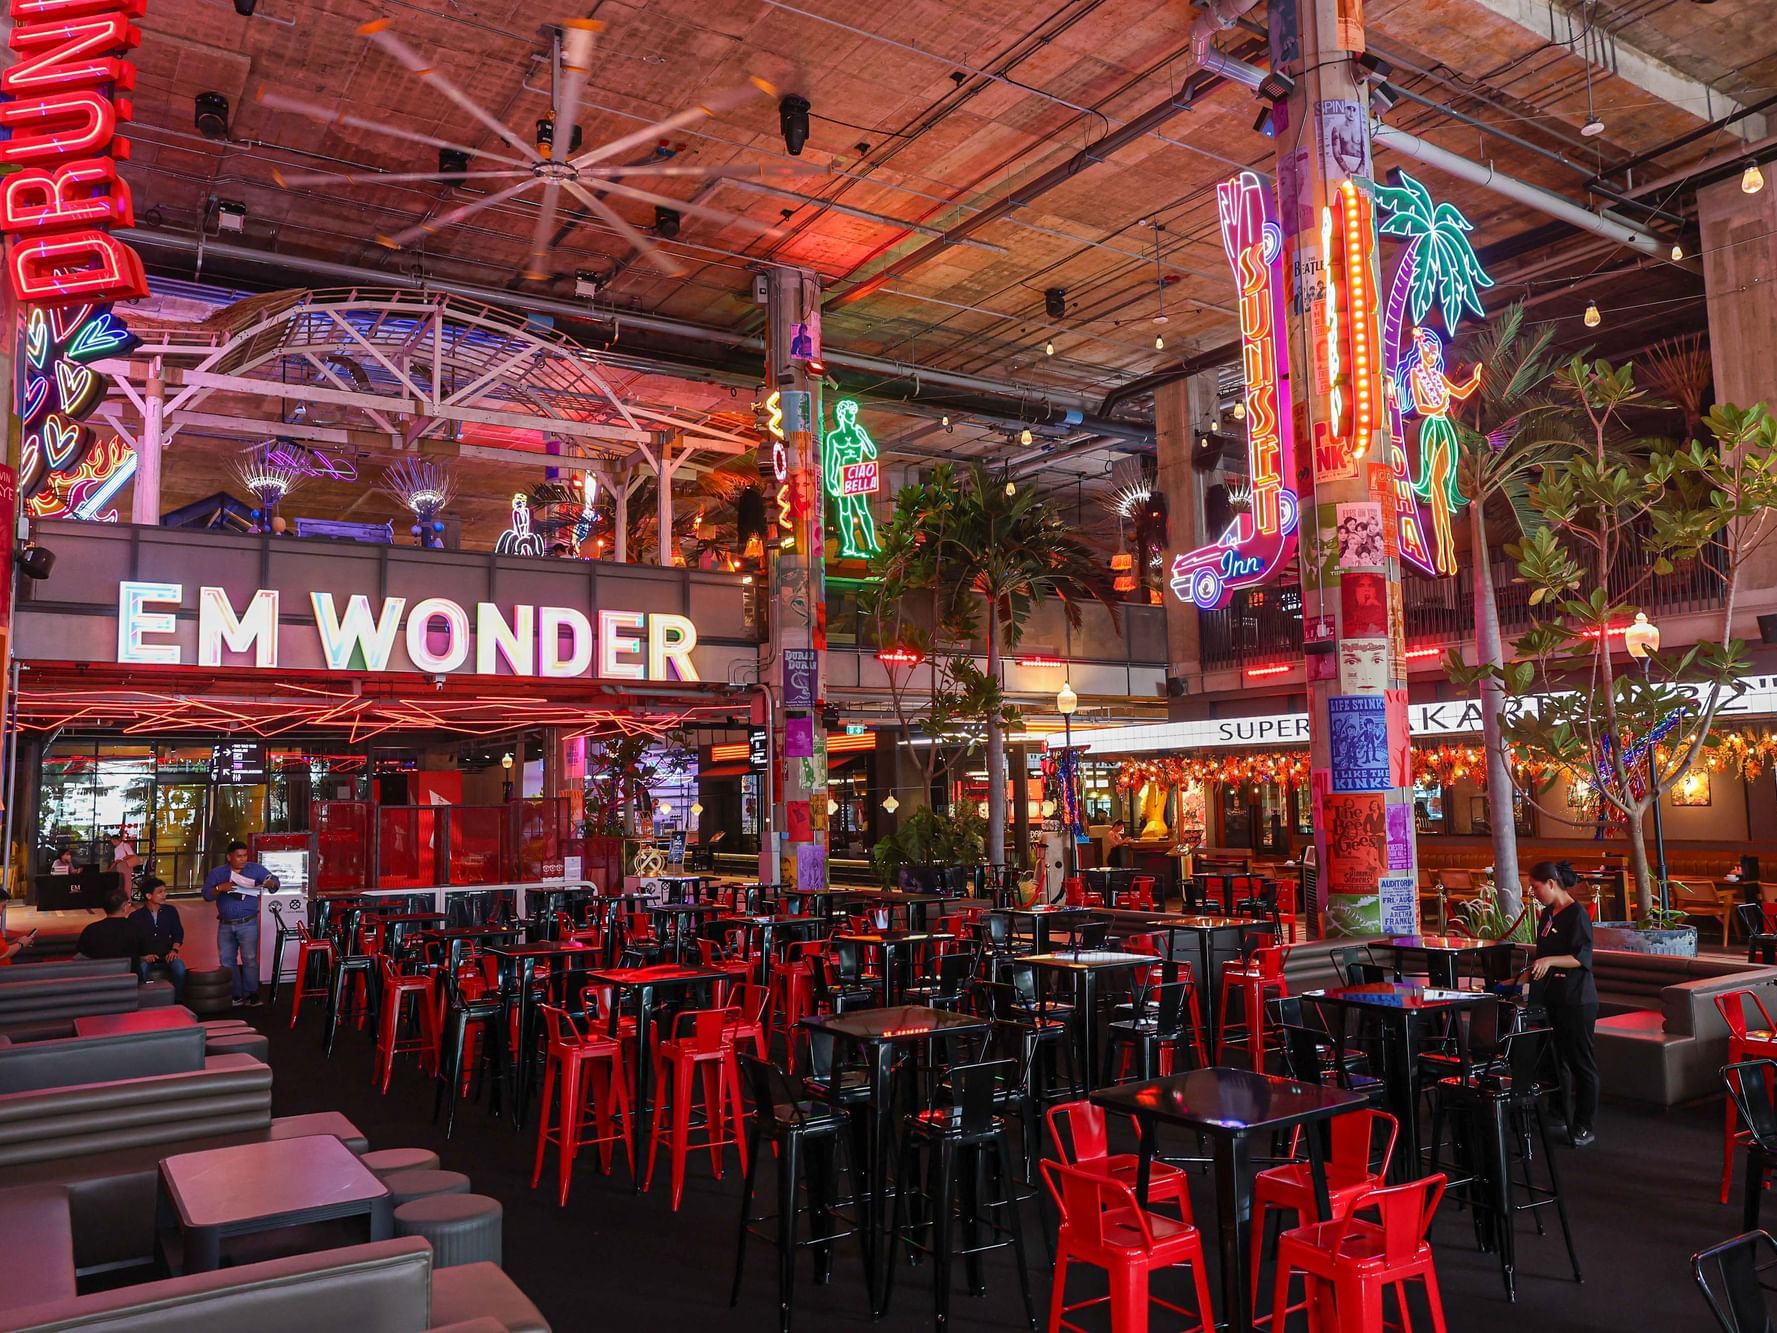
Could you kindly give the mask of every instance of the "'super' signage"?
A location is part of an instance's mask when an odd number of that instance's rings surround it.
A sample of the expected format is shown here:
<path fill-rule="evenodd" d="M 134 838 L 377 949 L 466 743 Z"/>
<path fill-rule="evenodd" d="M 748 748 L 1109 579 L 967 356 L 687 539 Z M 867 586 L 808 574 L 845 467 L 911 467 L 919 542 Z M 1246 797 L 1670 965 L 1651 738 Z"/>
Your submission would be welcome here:
<path fill-rule="evenodd" d="M 399 646 L 414 671 L 441 676 L 453 673 L 672 682 L 699 680 L 691 655 L 698 640 L 695 624 L 685 615 L 599 609 L 591 615 L 570 607 L 480 602 L 467 606 L 444 597 L 388 597 L 375 604 L 363 593 L 340 599 L 328 592 L 312 592 L 305 608 L 319 642 L 325 670 L 374 673 L 404 669 L 394 663 Z M 178 640 L 178 610 L 184 603 L 184 585 L 170 582 L 126 581 L 119 583 L 117 610 L 117 661 L 122 664 L 279 667 L 284 624 L 279 591 L 260 588 L 239 608 L 222 587 L 200 587 L 196 601 L 196 647 L 191 655 Z"/>

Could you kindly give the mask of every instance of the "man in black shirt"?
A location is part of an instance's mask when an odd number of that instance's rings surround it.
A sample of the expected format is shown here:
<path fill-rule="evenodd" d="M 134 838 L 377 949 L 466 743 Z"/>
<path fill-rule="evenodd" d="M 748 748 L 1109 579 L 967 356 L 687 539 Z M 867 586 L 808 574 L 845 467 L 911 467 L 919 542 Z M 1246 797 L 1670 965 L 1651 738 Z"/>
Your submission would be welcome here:
<path fill-rule="evenodd" d="M 142 935 L 135 923 L 128 917 L 129 890 L 119 884 L 109 891 L 104 898 L 105 917 L 86 927 L 78 938 L 77 951 L 81 956 L 91 959 L 128 958 L 133 969 L 141 954 Z"/>
<path fill-rule="evenodd" d="M 150 877 L 142 884 L 146 905 L 134 912 L 129 918 L 140 934 L 140 956 L 137 966 L 138 977 L 146 982 L 151 966 L 158 965 L 165 969 L 174 989 L 174 1003 L 183 1003 L 187 967 L 181 957 L 184 934 L 182 919 L 177 909 L 167 904 L 167 885 L 158 878 Z"/>

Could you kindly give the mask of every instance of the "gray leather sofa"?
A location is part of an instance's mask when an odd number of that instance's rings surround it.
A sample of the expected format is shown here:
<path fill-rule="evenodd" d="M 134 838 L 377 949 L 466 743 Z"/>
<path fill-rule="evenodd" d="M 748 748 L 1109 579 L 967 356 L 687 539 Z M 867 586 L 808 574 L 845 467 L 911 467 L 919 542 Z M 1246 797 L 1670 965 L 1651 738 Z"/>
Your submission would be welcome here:
<path fill-rule="evenodd" d="M 51 1333 L 56 1330 L 111 1329 L 142 1333 L 187 1333 L 194 1328 L 251 1330 L 255 1333 L 312 1333 L 315 1329 L 350 1328 L 355 1333 L 549 1333 L 549 1326 L 537 1309 L 495 1264 L 479 1263 L 433 1270 L 429 1245 L 419 1238 L 405 1238 L 250 1264 L 87 1295 L 44 1295 L 45 1287 L 37 1284 L 23 1300 L 15 1289 L 0 1312 L 0 1333 Z"/>
<path fill-rule="evenodd" d="M 194 1026 L 106 1036 L 55 1038 L 0 1047 L 0 1096 L 13 1093 L 44 1091 L 86 1084 L 200 1072 L 204 1068 L 206 1029 Z"/>
<path fill-rule="evenodd" d="M 1767 1009 L 1777 1013 L 1777 968 L 1718 958 L 1672 958 L 1597 949 L 1594 954 L 1594 972 L 1602 1006 L 1612 1011 L 1598 1021 L 1595 1048 L 1604 1095 L 1665 1106 L 1721 1093 L 1719 1070 L 1727 1061 L 1727 1030 L 1714 1002 L 1719 994 L 1748 988 L 1758 992 Z"/>
<path fill-rule="evenodd" d="M 126 969 L 95 974 L 77 973 L 22 980 L 9 979 L 0 986 L 0 1034 L 15 1042 L 73 1035 L 73 1019 L 88 1015 L 133 1012 L 139 1009 L 167 1005 L 172 1003 L 172 986 L 165 982 L 141 983 Z M 36 969 L 0 968 L 0 972 L 33 971 Z M 64 965 L 51 964 L 43 966 L 59 969 Z"/>
<path fill-rule="evenodd" d="M 22 982 L 71 977 L 105 975 L 132 975 L 128 959 L 89 959 L 76 957 L 46 961 L 15 962 L 10 965 L 0 966 L 0 985 Z"/>

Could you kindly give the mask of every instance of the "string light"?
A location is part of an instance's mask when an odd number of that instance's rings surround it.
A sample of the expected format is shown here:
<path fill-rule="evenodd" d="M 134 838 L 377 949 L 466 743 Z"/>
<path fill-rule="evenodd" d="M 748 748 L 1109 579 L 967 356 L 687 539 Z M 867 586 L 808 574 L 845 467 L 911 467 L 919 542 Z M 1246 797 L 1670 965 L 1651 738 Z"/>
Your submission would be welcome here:
<path fill-rule="evenodd" d="M 1684 257 L 1684 251 L 1681 243 L 1675 241 L 1671 248 L 1670 257 L 1675 262 L 1682 260 Z"/>
<path fill-rule="evenodd" d="M 1602 320 L 1601 314 L 1595 300 L 1588 303 L 1583 319 L 1584 324 L 1590 328 L 1596 328 L 1601 324 Z"/>
<path fill-rule="evenodd" d="M 1055 352 L 1053 341 L 1046 341 L 1044 345 L 1044 354 L 1050 357 L 1054 356 Z"/>
<path fill-rule="evenodd" d="M 1157 333 L 1155 337 L 1154 344 L 1155 350 L 1164 350 L 1165 345 L 1163 335 Z"/>
<path fill-rule="evenodd" d="M 1016 495 L 1016 486 L 1013 480 L 1008 479 L 1005 484 L 1004 490 L 1007 497 L 1012 497 Z"/>
<path fill-rule="evenodd" d="M 1019 440 L 1022 445 L 1031 445 L 1033 441 L 1033 434 L 1029 427 L 1025 427 L 1020 431 Z"/>
<path fill-rule="evenodd" d="M 887 812 L 892 815 L 898 810 L 900 803 L 892 793 L 881 802 L 882 808 Z"/>
<path fill-rule="evenodd" d="M 1750 195 L 1759 193 L 1764 187 L 1764 177 L 1757 163 L 1749 162 L 1742 174 L 1741 185 L 1742 192 Z"/>

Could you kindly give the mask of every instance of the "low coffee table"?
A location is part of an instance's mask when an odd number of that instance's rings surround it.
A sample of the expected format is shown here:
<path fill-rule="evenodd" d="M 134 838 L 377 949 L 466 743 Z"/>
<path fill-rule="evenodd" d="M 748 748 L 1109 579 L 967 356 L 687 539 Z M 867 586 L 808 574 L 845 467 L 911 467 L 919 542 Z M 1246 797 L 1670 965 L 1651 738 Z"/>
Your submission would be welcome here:
<path fill-rule="evenodd" d="M 368 1218 L 369 1242 L 393 1236 L 393 1199 L 388 1189 L 338 1137 L 326 1135 L 260 1142 L 174 1155 L 160 1161 L 156 1225 L 163 1251 L 171 1249 L 166 1243 L 176 1232 L 184 1257 L 179 1271 L 190 1273 L 213 1271 L 221 1266 L 221 1245 L 226 1238 L 360 1216 Z"/>
<path fill-rule="evenodd" d="M 79 1016 L 73 1020 L 76 1037 L 99 1037 L 195 1026 L 197 1022 L 195 1014 L 184 1006 L 174 1005 L 120 1013 Z"/>

